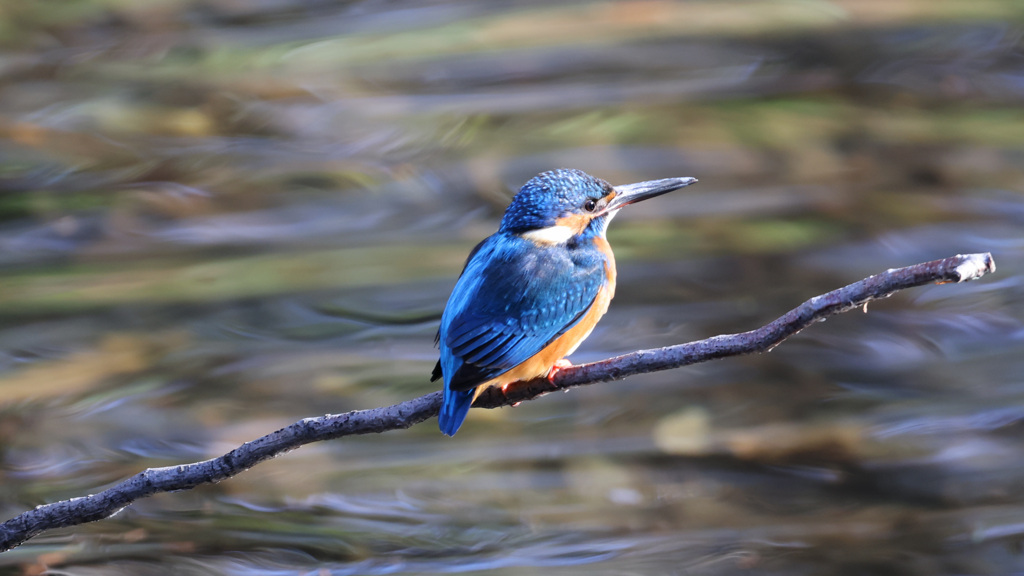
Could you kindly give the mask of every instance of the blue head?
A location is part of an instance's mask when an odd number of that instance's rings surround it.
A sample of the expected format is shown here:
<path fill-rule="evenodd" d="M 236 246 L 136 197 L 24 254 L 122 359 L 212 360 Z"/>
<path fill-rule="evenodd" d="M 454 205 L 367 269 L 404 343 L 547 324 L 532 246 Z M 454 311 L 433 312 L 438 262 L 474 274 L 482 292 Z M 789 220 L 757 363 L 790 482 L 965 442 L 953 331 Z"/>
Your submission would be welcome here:
<path fill-rule="evenodd" d="M 516 234 L 544 244 L 561 244 L 574 237 L 603 236 L 608 223 L 620 207 L 666 193 L 697 181 L 692 178 L 673 178 L 615 187 L 603 180 L 574 169 L 558 169 L 542 173 L 528 181 L 514 197 L 501 222 L 500 232 Z"/>

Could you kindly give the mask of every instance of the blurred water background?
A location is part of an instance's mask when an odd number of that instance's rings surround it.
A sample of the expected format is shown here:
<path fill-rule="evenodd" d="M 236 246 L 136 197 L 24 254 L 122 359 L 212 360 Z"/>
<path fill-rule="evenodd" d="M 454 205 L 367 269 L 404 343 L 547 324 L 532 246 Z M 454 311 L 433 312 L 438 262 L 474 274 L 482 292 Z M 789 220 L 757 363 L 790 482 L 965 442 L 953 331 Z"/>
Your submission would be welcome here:
<path fill-rule="evenodd" d="M 0 6 L 0 508 L 5 519 L 39 504 L 92 493 L 145 468 L 206 459 L 303 417 L 392 404 L 432 391 L 433 337 L 445 301 L 470 247 L 494 230 L 510 195 L 532 175 L 556 167 L 580 168 L 617 184 L 673 176 L 698 176 L 701 184 L 624 211 L 609 233 L 619 261 L 619 295 L 574 362 L 756 327 L 812 296 L 882 270 L 959 253 L 992 251 L 1000 272 L 974 284 L 924 287 L 814 326 L 768 354 L 732 359 L 549 396 L 514 408 L 473 412 L 456 439 L 442 438 L 433 420 L 405 431 L 308 446 L 217 485 L 146 499 L 106 521 L 45 534 L 0 557 L 0 572 L 18 574 L 598 574 L 1004 574 L 1024 572 L 1024 233 L 1024 4 L 1016 0 L 510 1 L 148 0 L 5 1 Z"/>

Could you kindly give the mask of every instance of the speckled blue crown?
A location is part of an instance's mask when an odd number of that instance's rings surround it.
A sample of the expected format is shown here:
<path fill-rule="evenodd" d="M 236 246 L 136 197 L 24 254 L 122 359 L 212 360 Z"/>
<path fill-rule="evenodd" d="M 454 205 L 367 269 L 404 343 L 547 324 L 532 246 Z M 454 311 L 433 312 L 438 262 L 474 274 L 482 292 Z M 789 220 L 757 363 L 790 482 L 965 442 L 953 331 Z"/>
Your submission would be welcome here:
<path fill-rule="evenodd" d="M 608 194 L 612 188 L 607 182 L 576 169 L 557 169 L 542 173 L 528 181 L 515 196 L 506 211 L 501 222 L 500 231 L 514 233 L 554 226 L 556 219 L 580 208 L 588 198 L 598 199 Z"/>

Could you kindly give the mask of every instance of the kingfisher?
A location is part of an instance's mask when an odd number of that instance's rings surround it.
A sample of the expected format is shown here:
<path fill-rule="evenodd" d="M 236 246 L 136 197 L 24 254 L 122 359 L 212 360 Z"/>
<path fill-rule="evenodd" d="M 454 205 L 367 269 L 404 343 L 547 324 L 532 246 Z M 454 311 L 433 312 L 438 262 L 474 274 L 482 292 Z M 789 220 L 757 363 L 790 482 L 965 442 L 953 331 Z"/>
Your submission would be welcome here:
<path fill-rule="evenodd" d="M 603 180 L 576 169 L 558 169 L 538 174 L 520 189 L 505 212 L 498 231 L 478 244 L 471 252 L 443 312 L 437 339 L 441 354 L 430 381 L 443 378 L 443 401 L 439 416 L 440 431 L 452 437 L 462 425 L 474 400 L 490 386 L 508 387 L 512 383 L 554 374 L 571 364 L 565 359 L 584 341 L 607 310 L 616 290 L 616 269 L 613 253 L 605 235 L 609 223 L 622 207 L 685 187 L 698 181 L 694 177 L 670 178 L 613 187 Z"/>

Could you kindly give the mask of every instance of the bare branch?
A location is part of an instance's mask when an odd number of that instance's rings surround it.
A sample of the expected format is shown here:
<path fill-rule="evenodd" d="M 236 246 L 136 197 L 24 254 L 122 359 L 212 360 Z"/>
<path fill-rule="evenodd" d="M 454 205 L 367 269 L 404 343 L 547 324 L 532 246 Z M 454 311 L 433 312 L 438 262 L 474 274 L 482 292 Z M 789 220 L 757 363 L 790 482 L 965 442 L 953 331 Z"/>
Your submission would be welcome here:
<path fill-rule="evenodd" d="M 899 290 L 931 283 L 962 282 L 979 278 L 996 270 L 991 254 L 962 255 L 887 271 L 809 300 L 764 327 L 744 333 L 718 336 L 695 342 L 651 350 L 643 350 L 601 361 L 562 369 L 550 380 L 543 378 L 518 384 L 505 392 L 493 388 L 476 400 L 475 407 L 494 408 L 533 399 L 548 392 L 599 382 L 620 379 L 631 375 L 669 369 L 730 356 L 766 351 L 813 323 L 888 296 Z M 0 551 L 10 550 L 43 531 L 107 518 L 137 500 L 159 492 L 183 490 L 229 478 L 266 460 L 309 443 L 348 436 L 405 429 L 437 415 L 441 404 L 441 392 L 434 392 L 418 398 L 387 407 L 305 419 L 243 445 L 218 458 L 184 465 L 148 469 L 97 494 L 43 505 L 0 524 Z"/>

